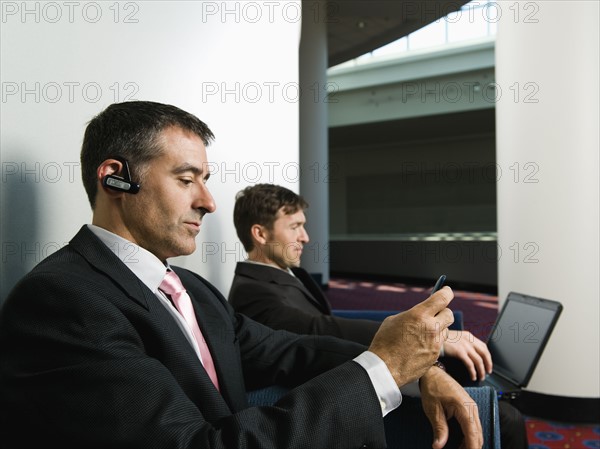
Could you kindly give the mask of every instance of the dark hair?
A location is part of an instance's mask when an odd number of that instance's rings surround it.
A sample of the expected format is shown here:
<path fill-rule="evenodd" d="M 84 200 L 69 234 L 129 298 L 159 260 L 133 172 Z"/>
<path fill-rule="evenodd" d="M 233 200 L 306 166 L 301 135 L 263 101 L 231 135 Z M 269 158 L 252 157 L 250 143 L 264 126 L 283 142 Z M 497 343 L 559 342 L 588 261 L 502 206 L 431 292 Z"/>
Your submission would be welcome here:
<path fill-rule="evenodd" d="M 282 208 L 284 213 L 288 215 L 307 208 L 308 204 L 303 198 L 290 190 L 281 186 L 270 184 L 258 184 L 246 188 L 237 194 L 234 209 L 234 223 L 238 237 L 242 243 L 247 252 L 251 251 L 254 246 L 251 236 L 251 229 L 253 225 L 258 224 L 272 230 L 275 221 L 277 212 Z"/>
<path fill-rule="evenodd" d="M 97 193 L 96 171 L 99 165 L 108 158 L 119 156 L 129 162 L 132 178 L 137 181 L 142 181 L 148 164 L 151 160 L 161 155 L 162 151 L 160 136 L 161 132 L 170 127 L 177 127 L 195 134 L 203 140 L 206 146 L 215 137 L 209 127 L 195 116 L 174 106 L 159 103 L 143 101 L 133 101 L 112 104 L 88 123 L 85 133 L 80 156 L 83 183 L 93 210 Z"/>

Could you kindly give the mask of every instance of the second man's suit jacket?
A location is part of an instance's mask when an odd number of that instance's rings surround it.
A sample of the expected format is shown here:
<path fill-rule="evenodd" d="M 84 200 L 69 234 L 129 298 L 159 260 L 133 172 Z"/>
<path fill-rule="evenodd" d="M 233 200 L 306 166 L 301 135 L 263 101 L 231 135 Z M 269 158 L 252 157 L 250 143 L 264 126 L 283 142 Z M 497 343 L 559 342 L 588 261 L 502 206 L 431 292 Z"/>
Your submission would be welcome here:
<path fill-rule="evenodd" d="M 213 356 L 221 391 L 217 392 L 191 346 L 173 318 L 156 297 L 115 254 L 84 226 L 68 245 L 39 263 L 12 291 L 0 312 L 0 448 L 145 448 L 199 448 L 261 449 L 386 447 L 380 404 L 365 370 L 351 359 L 366 349 L 360 345 L 332 338 L 307 337 L 273 330 L 235 313 L 213 285 L 188 270 L 174 267 L 192 299 L 198 321 Z M 247 408 L 246 390 L 273 384 L 295 387 L 273 407 Z M 130 263 L 135 263 L 135 254 L 131 254 Z"/>
<path fill-rule="evenodd" d="M 229 295 L 229 301 L 236 311 L 274 329 L 281 329 L 303 334 L 329 335 L 369 345 L 381 324 L 377 321 L 344 318 L 332 316 L 330 303 L 318 285 L 303 268 L 292 268 L 295 277 L 280 269 L 265 265 L 246 262 L 238 262 Z"/>

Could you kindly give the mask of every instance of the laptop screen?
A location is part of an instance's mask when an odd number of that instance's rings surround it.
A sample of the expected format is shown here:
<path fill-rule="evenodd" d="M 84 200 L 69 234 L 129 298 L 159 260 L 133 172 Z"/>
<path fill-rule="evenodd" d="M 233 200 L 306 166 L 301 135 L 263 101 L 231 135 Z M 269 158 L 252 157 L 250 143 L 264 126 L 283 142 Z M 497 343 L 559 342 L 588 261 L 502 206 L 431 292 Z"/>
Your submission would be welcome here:
<path fill-rule="evenodd" d="M 532 297 L 515 293 L 510 293 L 500 314 L 488 341 L 488 345 L 494 365 L 494 372 L 500 374 L 520 386 L 526 386 L 530 379 L 562 309 L 561 303 Z"/>

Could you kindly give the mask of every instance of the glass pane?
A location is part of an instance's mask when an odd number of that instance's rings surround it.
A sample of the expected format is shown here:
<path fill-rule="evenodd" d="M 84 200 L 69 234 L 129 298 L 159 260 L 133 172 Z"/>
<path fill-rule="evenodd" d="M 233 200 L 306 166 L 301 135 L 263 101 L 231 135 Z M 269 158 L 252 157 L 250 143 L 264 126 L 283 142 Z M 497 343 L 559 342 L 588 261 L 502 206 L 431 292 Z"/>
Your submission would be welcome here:
<path fill-rule="evenodd" d="M 376 56 L 394 54 L 403 52 L 408 49 L 408 38 L 406 37 L 401 39 L 400 39 L 393 42 L 377 49 L 372 52 L 372 56 Z"/>
<path fill-rule="evenodd" d="M 409 35 L 408 44 L 410 50 L 420 49 L 444 44 L 446 41 L 446 25 L 445 20 L 439 20 Z"/>
<path fill-rule="evenodd" d="M 452 14 L 447 17 L 448 29 L 448 42 L 455 42 L 484 37 L 488 35 L 488 26 L 491 21 L 497 21 L 496 15 L 497 11 L 494 6 L 484 5 L 482 6 L 476 2 L 467 4 L 460 12 Z"/>

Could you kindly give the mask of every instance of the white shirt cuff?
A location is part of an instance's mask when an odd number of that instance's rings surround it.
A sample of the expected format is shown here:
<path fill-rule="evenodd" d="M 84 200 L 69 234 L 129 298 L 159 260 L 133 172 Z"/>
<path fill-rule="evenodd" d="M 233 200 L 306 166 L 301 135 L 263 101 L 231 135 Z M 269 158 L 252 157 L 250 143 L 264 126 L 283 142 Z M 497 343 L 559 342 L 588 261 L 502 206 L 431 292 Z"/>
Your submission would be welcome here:
<path fill-rule="evenodd" d="M 375 354 L 369 351 L 365 351 L 353 360 L 361 365 L 366 371 L 372 383 L 380 402 L 382 412 L 382 416 L 386 416 L 390 412 L 397 408 L 402 403 L 402 395 L 385 363 Z"/>

